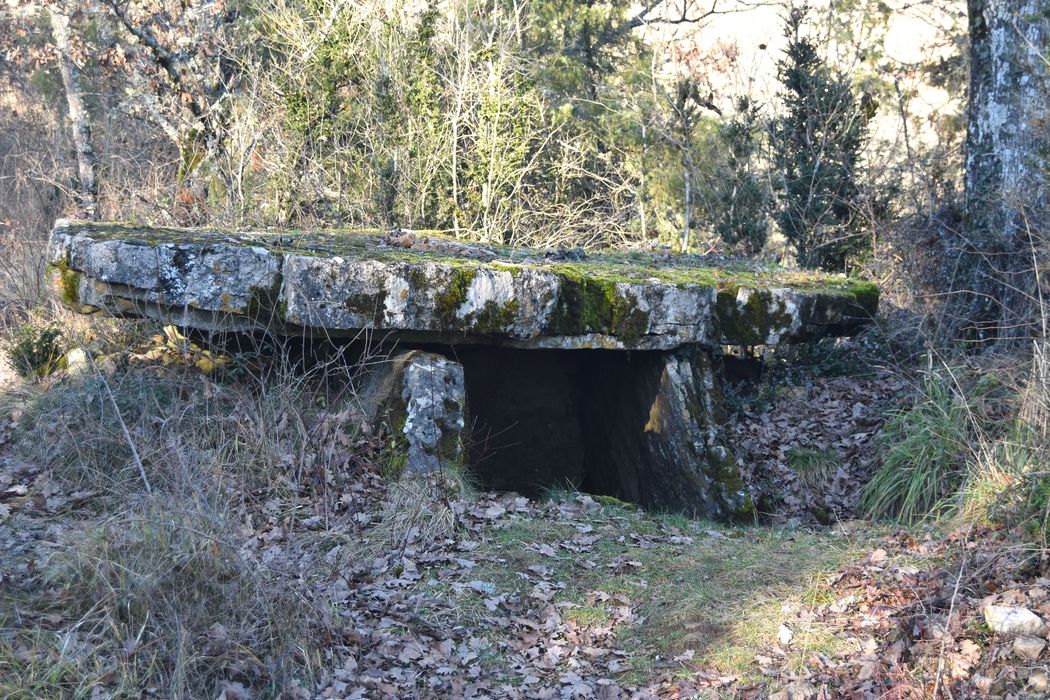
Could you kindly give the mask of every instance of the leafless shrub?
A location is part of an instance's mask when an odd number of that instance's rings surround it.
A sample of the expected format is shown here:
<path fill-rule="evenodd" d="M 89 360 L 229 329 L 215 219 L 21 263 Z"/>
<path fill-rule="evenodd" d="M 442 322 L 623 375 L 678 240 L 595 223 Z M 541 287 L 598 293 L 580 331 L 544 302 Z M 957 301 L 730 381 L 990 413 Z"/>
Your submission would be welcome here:
<path fill-rule="evenodd" d="M 340 355 L 305 371 L 278 348 L 270 365 L 217 381 L 180 364 L 175 357 L 167 367 L 135 360 L 134 341 L 105 346 L 96 339 L 94 368 L 81 376 L 57 375 L 43 383 L 21 385 L 0 395 L 0 408 L 24 412 L 13 450 L 25 462 L 48 466 L 52 477 L 97 505 L 104 515 L 77 523 L 64 522 L 66 547 L 50 559 L 38 591 L 63 590 L 61 600 L 46 603 L 72 625 L 61 632 L 88 641 L 81 671 L 67 669 L 75 683 L 93 683 L 90 669 L 105 668 L 107 688 L 139 688 L 149 683 L 170 697 L 215 697 L 227 683 L 239 683 L 264 695 L 308 679 L 318 668 L 317 649 L 331 634 L 323 601 L 310 586 L 310 572 L 325 570 L 324 554 L 331 549 L 331 535 L 293 525 L 304 502 L 315 518 L 342 532 L 355 530 L 354 512 L 375 507 L 361 503 L 351 509 L 345 495 L 370 484 L 372 445 L 358 441 L 359 423 L 340 407 L 351 404 L 347 379 L 356 371 Z M 273 528 L 290 532 L 279 548 L 261 551 L 255 526 L 275 517 Z M 141 479 L 134 455 L 138 454 L 146 479 Z M 124 346 L 121 358 L 105 353 Z M 104 382 L 99 367 L 110 367 Z"/>
<path fill-rule="evenodd" d="M 62 143 L 62 132 L 51 124 L 42 110 L 4 110 L 0 117 L 0 327 L 19 321 L 23 313 L 46 298 L 47 287 L 43 262 L 43 252 L 52 221 L 64 205 L 65 194 L 56 177 L 59 157 L 54 143 Z"/>

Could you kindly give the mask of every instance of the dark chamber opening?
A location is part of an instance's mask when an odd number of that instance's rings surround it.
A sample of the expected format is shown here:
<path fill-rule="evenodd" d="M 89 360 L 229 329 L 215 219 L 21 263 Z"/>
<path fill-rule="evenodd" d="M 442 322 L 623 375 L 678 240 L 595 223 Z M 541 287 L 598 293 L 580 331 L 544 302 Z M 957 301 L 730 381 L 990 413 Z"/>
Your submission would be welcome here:
<path fill-rule="evenodd" d="M 296 338 L 281 342 L 247 335 L 225 339 L 226 351 L 255 351 L 279 356 L 294 366 L 309 367 L 341 357 L 345 367 L 378 360 L 397 351 L 417 349 L 438 353 L 463 364 L 468 408 L 468 468 L 481 488 L 540 496 L 550 487 L 567 487 L 598 495 L 607 495 L 655 509 L 706 512 L 706 445 L 680 424 L 668 424 L 666 371 L 669 352 L 659 351 L 520 349 L 484 345 L 444 344 L 310 338 Z M 721 358 L 714 364 L 720 380 L 745 381 L 754 368 L 746 361 L 728 364 Z M 702 406 L 686 412 L 702 420 Z M 342 383 L 337 381 L 333 396 L 340 396 Z M 682 350 L 675 354 L 689 357 L 689 351 Z"/>
<path fill-rule="evenodd" d="M 644 477 L 647 459 L 644 435 L 652 403 L 659 389 L 660 353 L 595 350 L 525 350 L 487 347 L 458 347 L 454 356 L 463 364 L 471 424 L 470 469 L 483 487 L 538 496 L 549 487 L 570 486 L 589 493 L 611 496 L 644 504 L 654 500 Z"/>

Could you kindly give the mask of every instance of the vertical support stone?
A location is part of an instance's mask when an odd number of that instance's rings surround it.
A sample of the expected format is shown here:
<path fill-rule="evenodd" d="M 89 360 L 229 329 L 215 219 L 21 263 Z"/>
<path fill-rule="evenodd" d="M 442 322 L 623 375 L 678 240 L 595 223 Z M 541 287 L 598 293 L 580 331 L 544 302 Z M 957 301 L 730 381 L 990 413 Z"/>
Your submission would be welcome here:
<path fill-rule="evenodd" d="M 588 470 L 589 486 L 599 492 L 615 491 L 623 498 L 653 509 L 721 520 L 737 520 L 751 516 L 753 508 L 732 455 L 721 440 L 721 427 L 724 417 L 720 387 L 709 353 L 695 346 L 671 352 L 632 357 L 630 369 L 610 381 L 611 373 L 599 373 L 591 384 L 586 431 L 590 447 Z"/>
<path fill-rule="evenodd" d="M 663 508 L 674 510 L 682 510 L 706 517 L 735 520 L 751 514 L 752 506 L 732 454 L 722 441 L 721 426 L 725 419 L 721 389 L 709 352 L 692 347 L 663 355 L 658 391 L 650 407 L 650 418 L 645 427 L 645 434 L 652 456 L 649 466 L 651 478 L 664 480 L 665 488 L 659 493 Z"/>
<path fill-rule="evenodd" d="M 430 472 L 451 464 L 461 465 L 464 457 L 463 433 L 465 425 L 466 400 L 463 368 L 460 364 L 439 355 L 415 351 L 405 365 L 402 382 L 401 398 L 405 406 L 405 420 L 402 432 L 408 446 L 407 471 Z"/>
<path fill-rule="evenodd" d="M 416 350 L 397 353 L 373 371 L 357 398 L 368 421 L 394 433 L 399 449 L 407 453 L 405 470 L 409 472 L 433 472 L 450 465 L 461 465 L 464 461 L 464 433 L 467 409 L 463 368 L 459 363 L 437 354 Z"/>

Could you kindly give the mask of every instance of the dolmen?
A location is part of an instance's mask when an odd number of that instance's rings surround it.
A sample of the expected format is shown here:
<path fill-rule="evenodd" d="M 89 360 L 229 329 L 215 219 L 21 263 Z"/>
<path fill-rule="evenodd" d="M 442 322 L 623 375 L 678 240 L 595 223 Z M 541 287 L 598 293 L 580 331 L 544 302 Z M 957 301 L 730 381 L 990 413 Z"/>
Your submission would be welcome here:
<path fill-rule="evenodd" d="M 731 450 L 722 440 L 721 357 L 726 346 L 775 346 L 851 334 L 874 318 L 879 292 L 871 283 L 834 275 L 778 269 L 753 262 L 652 252 L 588 253 L 578 250 L 541 251 L 497 245 L 468 244 L 436 233 L 405 231 L 240 232 L 59 220 L 52 233 L 47 258 L 58 296 L 77 311 L 154 318 L 189 330 L 368 340 L 388 349 L 389 360 L 357 386 L 368 416 L 396 440 L 412 472 L 464 467 L 490 488 L 526 491 L 565 486 L 635 502 L 649 508 L 723 520 L 747 518 L 754 512 Z"/>

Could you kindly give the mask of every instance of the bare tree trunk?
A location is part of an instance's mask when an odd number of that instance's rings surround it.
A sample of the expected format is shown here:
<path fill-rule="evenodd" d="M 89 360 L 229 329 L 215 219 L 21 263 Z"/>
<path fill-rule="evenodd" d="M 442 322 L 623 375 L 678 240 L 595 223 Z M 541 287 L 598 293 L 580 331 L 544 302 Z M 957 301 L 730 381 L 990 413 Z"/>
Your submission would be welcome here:
<path fill-rule="evenodd" d="M 648 239 L 646 215 L 645 202 L 647 181 L 646 180 L 647 147 L 648 143 L 647 138 L 647 129 L 645 119 L 640 119 L 642 143 L 642 150 L 639 186 L 637 192 L 637 196 L 640 220 L 641 232 L 641 239 L 644 243 L 648 243 Z"/>
<path fill-rule="evenodd" d="M 971 68 L 966 161 L 966 195 L 971 228 L 981 238 L 989 237 L 1009 243 L 1024 233 L 1026 212 L 1045 215 L 1050 205 L 1050 199 L 1045 170 L 1047 155 L 1039 152 L 1050 144 L 1050 71 L 1046 62 L 1050 57 L 1047 19 L 1040 14 L 1045 10 L 1045 0 L 968 0 Z"/>
<path fill-rule="evenodd" d="M 72 58 L 70 46 L 69 17 L 63 14 L 52 4 L 48 4 L 53 36 L 66 98 L 74 143 L 77 157 L 80 205 L 87 213 L 90 218 L 95 218 L 96 214 L 98 189 L 96 175 L 96 156 L 91 133 L 90 119 L 84 104 L 79 70 Z"/>
<path fill-rule="evenodd" d="M 1047 174 L 1050 161 L 1050 22 L 1045 13 L 1045 0 L 968 0 L 970 43 L 970 86 L 965 170 L 966 202 L 969 238 L 967 249 L 976 256 L 971 284 L 976 309 L 968 321 L 974 340 L 1017 340 L 1039 333 L 1036 290 L 1043 281 L 1032 263 L 1034 250 L 1050 246 L 1050 185 Z"/>
<path fill-rule="evenodd" d="M 683 254 L 687 252 L 690 241 L 691 223 L 692 214 L 691 209 L 691 200 L 692 196 L 691 185 L 691 166 L 687 163 L 683 170 L 684 178 L 684 220 L 682 238 L 681 251 Z"/>

